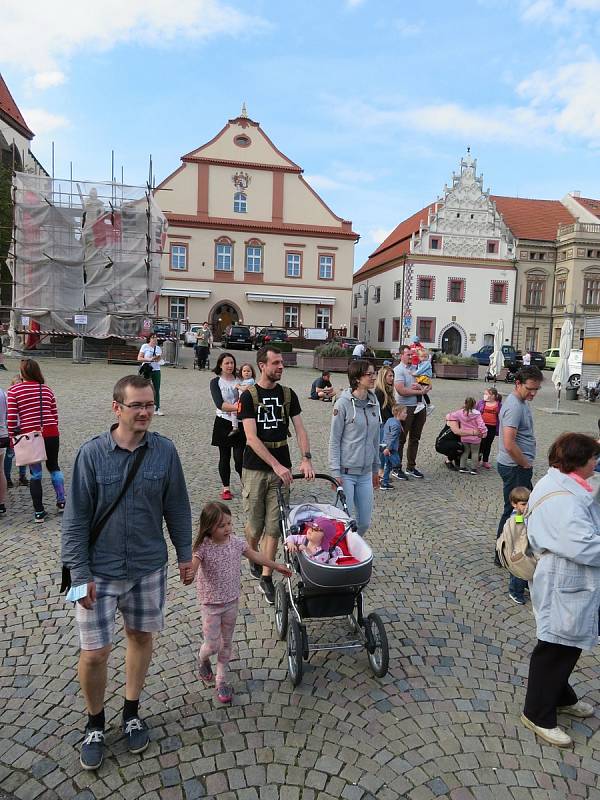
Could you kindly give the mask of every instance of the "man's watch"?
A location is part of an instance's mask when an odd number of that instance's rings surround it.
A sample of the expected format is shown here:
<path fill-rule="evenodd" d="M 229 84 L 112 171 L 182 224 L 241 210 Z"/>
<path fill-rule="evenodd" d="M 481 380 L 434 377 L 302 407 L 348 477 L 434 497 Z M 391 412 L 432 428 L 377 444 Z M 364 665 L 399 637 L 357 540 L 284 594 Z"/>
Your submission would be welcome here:
<path fill-rule="evenodd" d="M 312 460 L 312 455 L 310 451 L 306 451 L 308 452 L 303 453 L 303 458 L 308 460 Z"/>

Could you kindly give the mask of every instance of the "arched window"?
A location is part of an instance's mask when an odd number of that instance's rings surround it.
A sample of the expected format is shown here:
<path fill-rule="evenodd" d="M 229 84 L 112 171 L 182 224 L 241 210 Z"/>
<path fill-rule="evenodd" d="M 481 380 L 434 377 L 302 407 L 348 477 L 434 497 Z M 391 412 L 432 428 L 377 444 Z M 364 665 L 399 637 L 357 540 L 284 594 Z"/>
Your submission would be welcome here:
<path fill-rule="evenodd" d="M 234 196 L 234 212 L 239 213 L 246 213 L 247 209 L 247 196 L 242 192 L 237 192 Z"/>

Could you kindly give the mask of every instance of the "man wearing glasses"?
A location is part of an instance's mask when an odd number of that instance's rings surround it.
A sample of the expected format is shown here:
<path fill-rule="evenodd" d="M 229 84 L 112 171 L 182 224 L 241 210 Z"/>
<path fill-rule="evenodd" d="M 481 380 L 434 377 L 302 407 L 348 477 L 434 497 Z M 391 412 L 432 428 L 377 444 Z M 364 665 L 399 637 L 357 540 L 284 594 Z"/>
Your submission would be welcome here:
<path fill-rule="evenodd" d="M 510 498 L 511 489 L 518 487 L 533 488 L 532 483 L 533 464 L 536 453 L 533 419 L 529 403 L 535 398 L 543 380 L 542 372 L 535 366 L 528 366 L 520 369 L 516 375 L 514 391 L 503 401 L 499 417 L 499 427 L 497 468 L 503 482 L 504 509 L 498 526 L 497 537 L 502 533 L 503 527 L 513 510 Z M 509 595 L 516 604 L 525 604 L 524 592 L 527 582 L 511 575 L 509 587 Z M 500 565 L 496 552 L 495 563 Z"/>
<path fill-rule="evenodd" d="M 80 758 L 81 767 L 88 770 L 97 769 L 103 761 L 105 716 L 104 705 L 108 661 L 113 641 L 116 610 L 120 610 L 123 617 L 127 645 L 125 687 L 122 727 L 130 752 L 141 753 L 149 744 L 148 728 L 139 715 L 139 700 L 152 654 L 153 634 L 163 629 L 168 554 L 163 531 L 163 518 L 178 557 L 181 582 L 187 585 L 193 581 L 191 546 L 191 511 L 182 468 L 175 446 L 165 437 L 149 431 L 155 408 L 152 384 L 141 375 L 131 375 L 121 379 L 114 387 L 112 407 L 118 421 L 110 429 L 81 445 L 76 457 L 62 532 L 62 561 L 71 571 L 72 588 L 66 598 L 75 602 L 75 614 L 80 641 L 79 678 L 87 709 L 88 717 Z M 95 544 L 90 548 L 91 531 L 100 528 Z"/>

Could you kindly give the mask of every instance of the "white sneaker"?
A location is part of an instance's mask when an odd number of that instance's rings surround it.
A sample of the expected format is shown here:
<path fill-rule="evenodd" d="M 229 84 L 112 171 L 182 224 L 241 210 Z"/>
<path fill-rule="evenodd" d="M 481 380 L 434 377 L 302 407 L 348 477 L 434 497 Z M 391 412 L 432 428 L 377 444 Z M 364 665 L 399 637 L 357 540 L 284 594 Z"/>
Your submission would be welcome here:
<path fill-rule="evenodd" d="M 414 414 L 416 414 L 422 411 L 425 407 L 425 403 L 423 402 L 419 402 L 415 407 Z"/>
<path fill-rule="evenodd" d="M 434 411 L 435 407 L 433 404 L 430 404 L 426 406 L 426 413 L 428 417 L 433 411 Z"/>
<path fill-rule="evenodd" d="M 560 707 L 556 708 L 558 712 L 572 716 L 582 718 L 590 717 L 594 715 L 594 707 L 590 704 L 584 701 L 579 700 L 575 704 L 568 706 Z"/>
<path fill-rule="evenodd" d="M 569 747 L 573 743 L 571 738 L 561 727 L 548 728 L 544 728 L 536 725 L 532 722 L 522 713 L 520 719 L 523 724 L 541 738 L 548 743 L 558 747 Z"/>
<path fill-rule="evenodd" d="M 155 412 L 155 415 L 158 416 L 162 416 L 166 415 L 159 409 L 158 408 Z"/>

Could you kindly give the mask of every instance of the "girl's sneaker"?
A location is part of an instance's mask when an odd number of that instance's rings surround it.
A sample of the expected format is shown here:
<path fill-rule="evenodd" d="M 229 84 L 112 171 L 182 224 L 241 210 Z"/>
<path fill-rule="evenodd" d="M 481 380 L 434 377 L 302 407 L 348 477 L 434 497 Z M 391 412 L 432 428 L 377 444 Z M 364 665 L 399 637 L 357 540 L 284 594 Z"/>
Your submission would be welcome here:
<path fill-rule="evenodd" d="M 224 684 L 220 684 L 216 689 L 216 696 L 218 701 L 224 704 L 231 703 L 233 695 L 233 690 L 231 686 Z"/>
<path fill-rule="evenodd" d="M 489 470 L 492 469 L 492 465 L 488 462 L 482 462 L 483 469 L 484 468 Z"/>
<path fill-rule="evenodd" d="M 212 685 L 214 682 L 214 675 L 209 661 L 205 662 L 199 662 L 199 676 L 202 682 L 206 685 Z"/>
<path fill-rule="evenodd" d="M 34 513 L 34 522 L 37 523 L 42 523 L 46 520 L 47 513 L 44 509 L 43 511 L 37 512 Z"/>
<path fill-rule="evenodd" d="M 221 499 L 224 500 L 231 500 L 233 496 L 232 495 L 231 491 L 228 489 L 223 489 L 220 495 Z"/>

